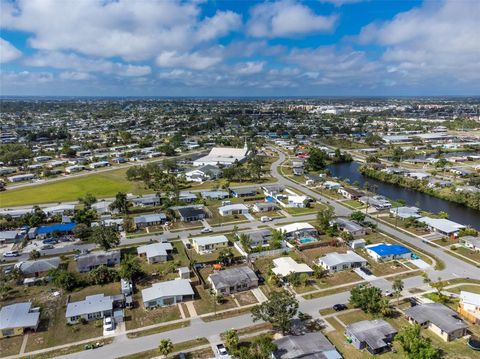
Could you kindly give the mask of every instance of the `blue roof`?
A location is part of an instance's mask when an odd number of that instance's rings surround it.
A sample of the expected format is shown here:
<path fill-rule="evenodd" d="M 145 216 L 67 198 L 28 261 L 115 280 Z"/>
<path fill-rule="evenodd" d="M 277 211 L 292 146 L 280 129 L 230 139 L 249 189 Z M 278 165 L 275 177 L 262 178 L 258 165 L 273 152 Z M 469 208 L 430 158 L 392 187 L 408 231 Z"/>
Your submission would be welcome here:
<path fill-rule="evenodd" d="M 379 244 L 379 245 L 367 248 L 371 250 L 376 253 L 380 256 L 397 255 L 403 255 L 401 254 L 411 253 L 411 250 L 403 246 L 399 245 L 395 245 Z"/>
<path fill-rule="evenodd" d="M 55 224 L 47 226 L 42 226 L 38 228 L 37 234 L 48 234 L 56 232 L 69 232 L 73 230 L 76 226 L 76 223 L 63 223 L 59 224 Z"/>

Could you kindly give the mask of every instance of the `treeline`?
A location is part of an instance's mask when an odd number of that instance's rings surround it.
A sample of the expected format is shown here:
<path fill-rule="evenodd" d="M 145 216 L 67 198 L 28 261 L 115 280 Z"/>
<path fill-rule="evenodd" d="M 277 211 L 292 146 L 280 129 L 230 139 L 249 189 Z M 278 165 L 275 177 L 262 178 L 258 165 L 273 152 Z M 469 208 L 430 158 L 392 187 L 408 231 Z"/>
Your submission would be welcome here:
<path fill-rule="evenodd" d="M 449 192 L 442 192 L 435 189 L 427 187 L 428 181 L 410 178 L 400 175 L 387 173 L 364 165 L 359 168 L 359 172 L 366 176 L 388 183 L 401 186 L 407 188 L 413 189 L 426 194 L 442 199 L 461 204 L 476 210 L 480 210 L 480 193 L 475 193 L 459 191 L 455 191 L 453 187 Z"/>

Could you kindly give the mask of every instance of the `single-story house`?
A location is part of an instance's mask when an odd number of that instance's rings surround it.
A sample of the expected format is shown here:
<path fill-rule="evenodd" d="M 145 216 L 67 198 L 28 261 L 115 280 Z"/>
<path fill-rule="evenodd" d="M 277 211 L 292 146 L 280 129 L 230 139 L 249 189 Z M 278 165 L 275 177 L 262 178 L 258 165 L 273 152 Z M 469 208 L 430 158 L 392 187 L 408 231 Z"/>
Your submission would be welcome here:
<path fill-rule="evenodd" d="M 268 244 L 272 237 L 272 230 L 268 229 L 253 229 L 255 230 L 250 230 L 242 232 L 243 233 L 238 233 L 237 236 L 238 237 L 242 234 L 246 235 L 249 239 L 250 247 L 253 248 L 259 246 L 263 246 Z"/>
<path fill-rule="evenodd" d="M 365 266 L 368 262 L 364 258 L 352 251 L 348 251 L 345 253 L 339 253 L 335 252 L 329 253 L 324 256 L 319 258 L 318 261 L 319 266 L 320 266 L 332 273 L 354 268 Z"/>
<path fill-rule="evenodd" d="M 18 262 L 15 266 L 20 270 L 24 277 L 43 277 L 47 275 L 49 270 L 58 268 L 60 264 L 60 258 L 56 257 L 52 258 L 46 259 L 41 259 L 30 261 Z"/>
<path fill-rule="evenodd" d="M 460 300 L 459 305 L 457 310 L 459 314 L 460 314 L 473 324 L 480 324 L 480 294 L 470 292 L 466 291 L 460 291 Z"/>
<path fill-rule="evenodd" d="M 137 252 L 140 257 L 145 257 L 149 263 L 153 264 L 154 263 L 158 263 L 167 261 L 169 253 L 171 253 L 173 249 L 171 242 L 163 242 L 161 243 L 155 243 L 141 246 L 137 247 Z"/>
<path fill-rule="evenodd" d="M 303 263 L 297 263 L 293 258 L 289 257 L 281 257 L 273 260 L 274 269 L 272 268 L 273 273 L 280 277 L 286 277 L 291 274 L 298 274 L 305 273 L 309 275 L 313 274 L 313 269 L 308 266 L 307 264 Z"/>
<path fill-rule="evenodd" d="M 480 251 L 480 237 L 469 236 L 459 237 L 459 243 L 465 247 L 475 251 Z"/>
<path fill-rule="evenodd" d="M 166 214 L 162 213 L 155 213 L 153 214 L 147 214 L 135 217 L 134 218 L 134 223 L 136 228 L 138 229 L 147 227 L 152 226 L 164 224 L 167 220 Z"/>
<path fill-rule="evenodd" d="M 398 207 L 392 208 L 388 211 L 395 217 L 397 217 L 403 219 L 415 218 L 416 219 L 421 217 L 420 213 L 420 209 L 416 207 L 411 207 L 406 206 L 402 207 Z"/>
<path fill-rule="evenodd" d="M 362 236 L 366 234 L 366 229 L 357 223 L 347 219 L 343 218 L 337 218 L 332 221 L 332 222 L 337 224 L 337 227 L 341 230 L 345 232 L 349 233 L 353 236 Z"/>
<path fill-rule="evenodd" d="M 287 239 L 291 239 L 309 237 L 316 237 L 318 234 L 317 230 L 311 224 L 304 222 L 300 222 L 298 223 L 294 223 L 283 226 L 277 229 L 284 234 Z"/>
<path fill-rule="evenodd" d="M 54 224 L 46 226 L 42 226 L 37 229 L 36 236 L 42 238 L 44 238 L 51 235 L 55 233 L 62 234 L 68 234 L 73 233 L 74 228 L 76 227 L 76 223 L 70 222 L 72 223 L 62 223 Z"/>
<path fill-rule="evenodd" d="M 365 248 L 366 244 L 366 243 L 365 239 L 355 239 L 348 242 L 348 246 L 352 248 L 353 249 L 358 249 Z"/>
<path fill-rule="evenodd" d="M 229 197 L 229 193 L 226 191 L 202 191 L 201 194 L 202 197 L 208 199 L 214 199 L 218 200 L 227 198 Z"/>
<path fill-rule="evenodd" d="M 300 208 L 305 208 L 309 202 L 309 197 L 308 197 L 304 195 L 299 195 L 293 194 L 295 195 L 288 195 L 287 198 L 288 205 L 289 207 Z"/>
<path fill-rule="evenodd" d="M 21 175 L 16 175 L 8 177 L 7 176 L 8 181 L 15 183 L 18 182 L 31 180 L 35 178 L 35 175 L 33 174 L 19 174 Z"/>
<path fill-rule="evenodd" d="M 183 222 L 189 222 L 202 220 L 208 217 L 203 207 L 199 206 L 190 206 L 188 207 L 181 207 L 177 209 L 179 214 L 180 220 Z"/>
<path fill-rule="evenodd" d="M 210 236 L 197 237 L 192 238 L 192 244 L 197 253 L 202 254 L 209 253 L 228 246 L 228 240 L 226 236 L 222 235 L 214 235 Z"/>
<path fill-rule="evenodd" d="M 276 204 L 272 202 L 266 201 L 268 202 L 258 202 L 254 204 L 252 208 L 254 212 L 269 212 L 276 211 L 278 208 Z"/>
<path fill-rule="evenodd" d="M 277 348 L 272 354 L 272 359 L 298 359 L 302 358 L 331 359 L 342 359 L 341 355 L 325 336 L 320 332 L 308 332 L 302 335 L 288 335 L 278 339 L 273 342 Z"/>
<path fill-rule="evenodd" d="M 240 204 L 231 204 L 219 207 L 218 211 L 221 216 L 233 215 L 242 214 L 248 214 L 249 211 L 247 206 L 243 204 L 239 203 Z"/>
<path fill-rule="evenodd" d="M 30 330 L 36 331 L 40 321 L 40 312 L 39 308 L 32 308 L 32 302 L 24 302 L 22 303 L 17 303 L 3 306 L 0 310 L 0 338 L 3 338 L 21 335 Z"/>
<path fill-rule="evenodd" d="M 103 214 L 107 213 L 116 212 L 110 210 L 110 206 L 113 202 L 114 201 L 109 201 L 103 200 L 92 204 L 91 208 L 92 207 L 98 214 Z"/>
<path fill-rule="evenodd" d="M 273 197 L 280 193 L 282 193 L 285 191 L 285 187 L 282 185 L 276 184 L 272 184 L 274 185 L 266 185 L 261 187 L 265 195 Z"/>
<path fill-rule="evenodd" d="M 93 269 L 101 265 L 112 266 L 116 265 L 120 263 L 120 250 L 114 250 L 112 251 L 100 251 L 87 254 L 79 256 L 76 260 L 77 264 L 77 270 L 80 272 L 88 272 Z"/>
<path fill-rule="evenodd" d="M 208 281 L 212 286 L 212 288 L 216 293 L 224 295 L 229 295 L 237 292 L 249 290 L 258 286 L 258 279 L 254 271 L 246 266 L 242 267 L 230 268 L 215 272 L 208 277 Z"/>
<path fill-rule="evenodd" d="M 194 193 L 188 192 L 180 192 L 178 198 L 179 202 L 188 203 L 192 203 L 198 200 L 197 196 Z"/>
<path fill-rule="evenodd" d="M 42 208 L 43 212 L 48 216 L 52 216 L 58 214 L 62 215 L 68 213 L 73 213 L 75 210 L 75 205 L 73 204 L 59 204 L 59 205 Z"/>
<path fill-rule="evenodd" d="M 423 303 L 405 310 L 405 315 L 411 324 L 418 324 L 425 328 L 429 329 L 445 341 L 449 341 L 463 337 L 467 334 L 468 325 L 458 317 L 456 312 L 444 305 L 439 303 Z"/>
<path fill-rule="evenodd" d="M 187 181 L 192 182 L 203 182 L 208 180 L 217 179 L 220 177 L 222 171 L 219 167 L 212 165 L 205 165 L 185 172 L 185 176 Z"/>
<path fill-rule="evenodd" d="M 114 303 L 114 298 L 111 296 L 106 296 L 103 294 L 95 294 L 97 295 L 86 296 L 85 300 L 67 303 L 66 316 L 67 322 L 70 324 L 78 323 L 82 318 L 88 321 L 102 319 L 113 315 Z"/>
<path fill-rule="evenodd" d="M 330 181 L 326 181 L 324 182 L 323 182 L 322 186 L 326 189 L 335 190 L 339 190 L 337 189 L 341 188 L 341 184 L 336 182 Z"/>
<path fill-rule="evenodd" d="M 159 306 L 164 306 L 173 305 L 188 300 L 192 300 L 194 297 L 194 292 L 188 279 L 175 279 L 177 280 L 172 280 L 153 284 L 152 287 L 148 288 L 142 290 L 142 298 L 145 308 L 153 308 Z"/>
<path fill-rule="evenodd" d="M 389 209 L 393 206 L 391 204 L 385 197 L 381 196 L 363 196 L 358 199 L 361 203 L 368 205 L 366 206 L 371 206 L 377 209 L 378 210 L 382 210 Z"/>
<path fill-rule="evenodd" d="M 458 233 L 460 230 L 465 228 L 465 226 L 461 224 L 442 218 L 438 218 L 422 217 L 417 220 L 422 223 L 425 223 L 429 230 L 434 231 L 443 235 L 448 236 L 454 236 L 454 237 L 458 236 Z"/>
<path fill-rule="evenodd" d="M 231 188 L 229 189 L 232 196 L 237 198 L 244 197 L 253 197 L 257 195 L 257 188 L 255 187 L 243 187 L 239 188 Z"/>
<path fill-rule="evenodd" d="M 382 243 L 378 244 L 379 243 L 375 244 L 369 245 L 365 247 L 368 254 L 377 261 L 386 261 L 402 259 L 410 259 L 412 254 L 411 250 L 401 245 L 389 244 Z"/>
<path fill-rule="evenodd" d="M 339 188 L 338 191 L 339 195 L 340 194 L 344 197 L 351 200 L 356 200 L 365 195 L 363 194 L 365 193 L 349 188 Z"/>
<path fill-rule="evenodd" d="M 16 230 L 9 230 L 7 231 L 0 231 L 0 243 L 17 243 L 21 241 L 25 238 L 25 234 L 20 231 Z"/>
<path fill-rule="evenodd" d="M 162 203 L 160 197 L 155 194 L 150 194 L 152 195 L 146 195 L 139 197 L 131 198 L 130 201 L 134 206 L 138 206 L 142 207 L 149 206 L 158 206 Z"/>
<path fill-rule="evenodd" d="M 350 340 L 352 345 L 359 350 L 366 348 L 372 355 L 379 354 L 387 351 L 390 349 L 390 345 L 398 331 L 394 327 L 387 322 L 381 319 L 369 320 L 360 321 L 346 326 L 345 333 L 346 337 Z"/>

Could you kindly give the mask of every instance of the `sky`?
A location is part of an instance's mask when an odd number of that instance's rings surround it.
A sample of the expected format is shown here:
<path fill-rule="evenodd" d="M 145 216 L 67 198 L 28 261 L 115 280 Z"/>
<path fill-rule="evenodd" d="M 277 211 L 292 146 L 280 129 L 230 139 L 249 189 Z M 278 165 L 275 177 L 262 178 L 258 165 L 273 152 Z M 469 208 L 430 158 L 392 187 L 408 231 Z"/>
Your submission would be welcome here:
<path fill-rule="evenodd" d="M 157 0 L 0 0 L 0 95 L 51 96 L 413 96 L 480 95 L 480 0 L 436 0 L 424 1 L 402 0 L 279 0 L 275 1 L 221 0 Z"/>

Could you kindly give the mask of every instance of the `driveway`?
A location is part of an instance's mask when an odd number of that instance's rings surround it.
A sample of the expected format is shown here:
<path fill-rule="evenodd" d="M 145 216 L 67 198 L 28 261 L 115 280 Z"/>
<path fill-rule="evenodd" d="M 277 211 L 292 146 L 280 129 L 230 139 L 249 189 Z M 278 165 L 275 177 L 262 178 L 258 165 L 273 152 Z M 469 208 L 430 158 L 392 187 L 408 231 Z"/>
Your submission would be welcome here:
<path fill-rule="evenodd" d="M 368 281 L 372 281 L 378 278 L 376 276 L 372 274 L 370 275 L 364 272 L 359 268 L 355 268 L 354 271 L 356 273 L 361 277 L 366 280 Z"/>

